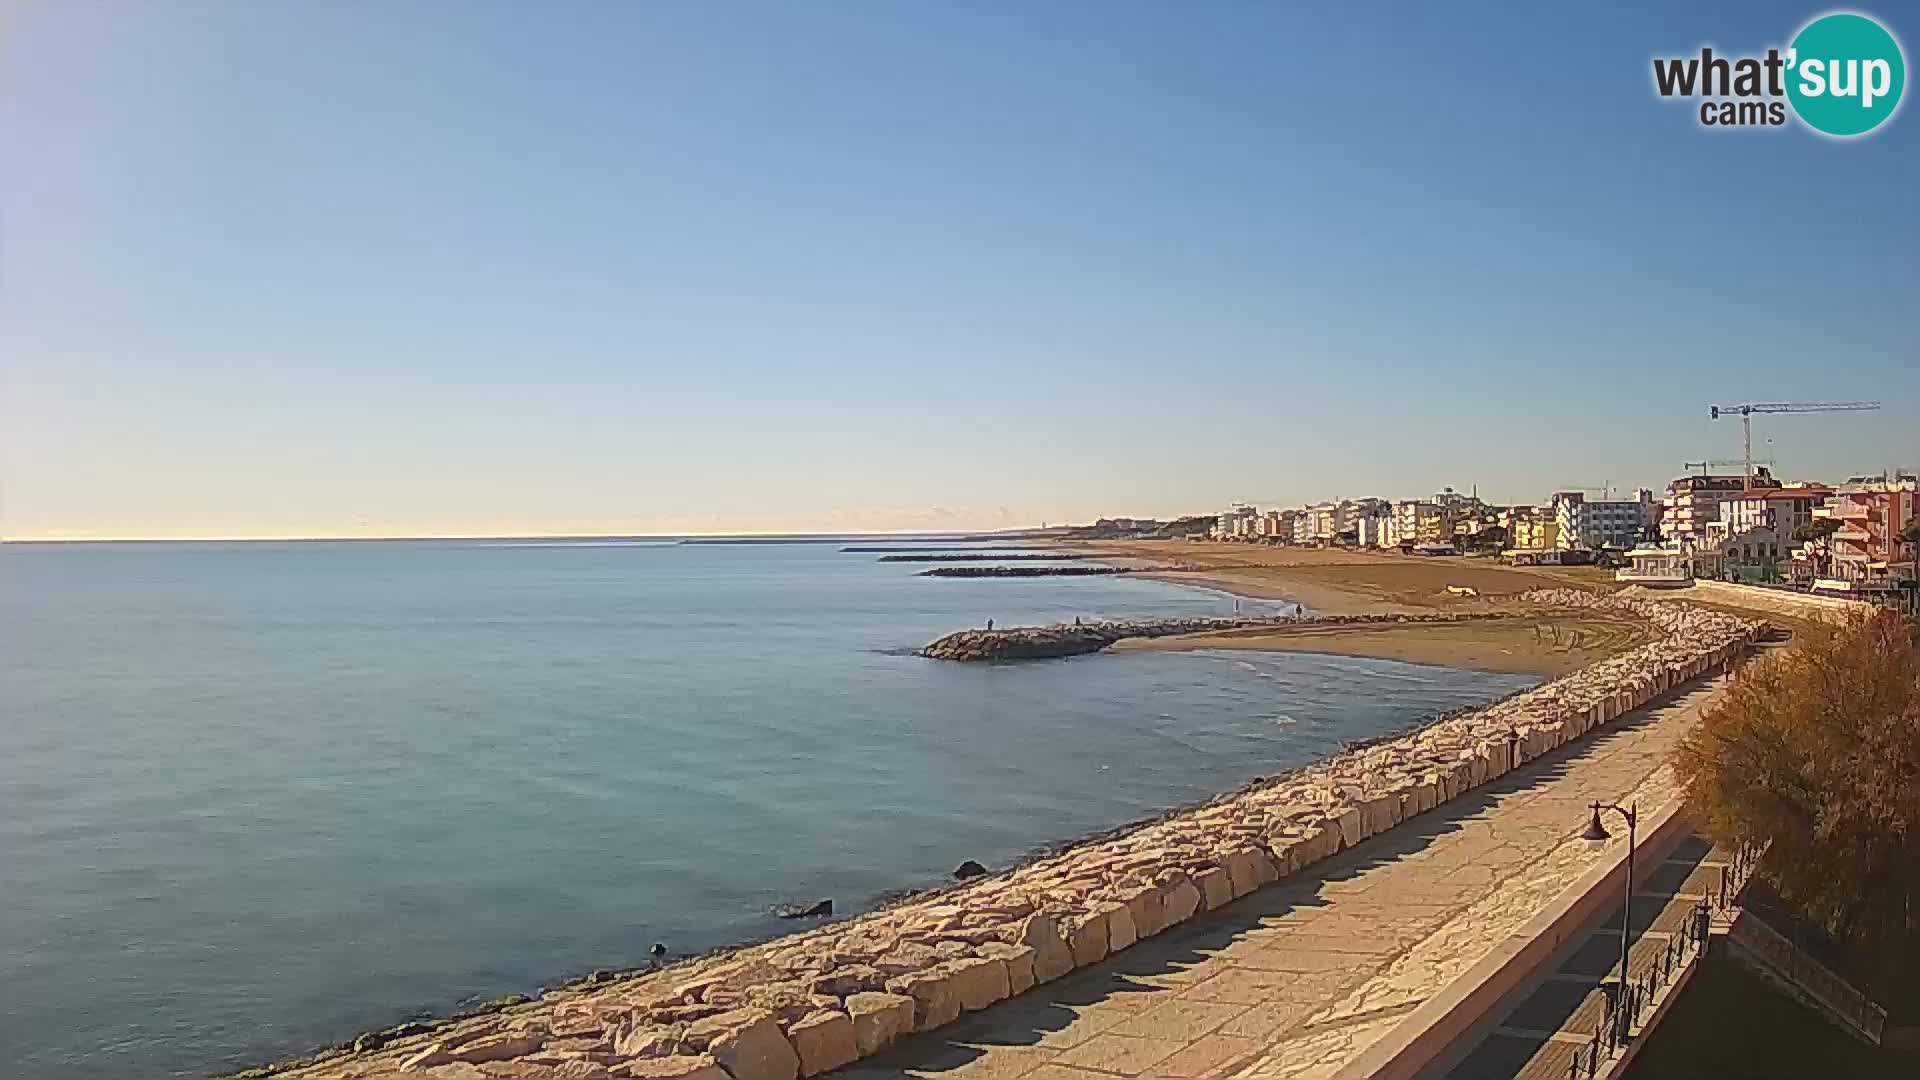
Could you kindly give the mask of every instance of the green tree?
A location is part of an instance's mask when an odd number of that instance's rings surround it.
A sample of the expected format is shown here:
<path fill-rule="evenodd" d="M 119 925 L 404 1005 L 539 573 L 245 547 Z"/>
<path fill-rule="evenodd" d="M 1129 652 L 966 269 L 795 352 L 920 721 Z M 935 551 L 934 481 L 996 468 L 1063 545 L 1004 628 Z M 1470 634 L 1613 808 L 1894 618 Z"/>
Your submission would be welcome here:
<path fill-rule="evenodd" d="M 1841 526 L 1841 522 L 1834 518 L 1818 518 L 1794 530 L 1791 538 L 1795 543 L 1802 544 L 1825 539 L 1837 532 Z"/>
<path fill-rule="evenodd" d="M 1718 840 L 1772 843 L 1762 871 L 1782 896 L 1876 968 L 1876 979 L 1897 974 L 1883 960 L 1910 952 L 1920 931 L 1920 655 L 1912 622 L 1890 611 L 1853 622 L 1750 663 L 1676 749 L 1675 766 L 1702 829 Z"/>

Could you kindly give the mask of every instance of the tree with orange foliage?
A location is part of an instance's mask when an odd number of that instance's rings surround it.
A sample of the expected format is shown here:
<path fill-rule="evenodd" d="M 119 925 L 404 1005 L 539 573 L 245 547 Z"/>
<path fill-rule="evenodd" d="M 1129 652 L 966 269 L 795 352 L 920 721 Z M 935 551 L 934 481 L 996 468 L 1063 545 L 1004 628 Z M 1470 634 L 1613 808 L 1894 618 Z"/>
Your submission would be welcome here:
<path fill-rule="evenodd" d="M 1674 763 L 1703 832 L 1719 840 L 1771 842 L 1761 871 L 1783 898 L 1862 957 L 1897 956 L 1912 948 L 1920 928 L 1920 655 L 1913 623 L 1891 611 L 1857 619 L 1827 634 L 1804 634 L 1796 645 L 1751 662 L 1677 749 Z"/>

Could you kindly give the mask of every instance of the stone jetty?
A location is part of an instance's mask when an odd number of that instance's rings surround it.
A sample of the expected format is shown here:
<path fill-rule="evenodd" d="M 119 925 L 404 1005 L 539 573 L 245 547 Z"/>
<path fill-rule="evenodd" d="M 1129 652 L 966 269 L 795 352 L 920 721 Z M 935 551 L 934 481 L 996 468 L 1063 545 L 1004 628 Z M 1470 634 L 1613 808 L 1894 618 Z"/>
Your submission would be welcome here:
<path fill-rule="evenodd" d="M 1512 768 L 1637 708 L 1675 685 L 1718 666 L 1760 636 L 1763 624 L 1677 602 L 1600 596 L 1569 589 L 1527 594 L 1524 602 L 1554 608 L 1602 608 L 1643 618 L 1662 633 L 1658 640 L 1488 706 L 1453 713 L 1404 736 L 1386 739 L 1159 820 L 1110 834 L 1003 873 L 975 878 L 888 909 L 658 971 L 550 990 L 538 1000 L 368 1043 L 362 1053 L 344 1048 L 270 1071 L 307 1078 L 673 1078 L 677 1080 L 794 1080 L 819 1074 L 875 1053 L 905 1033 L 928 1031 L 1128 948 L 1136 942 L 1255 891 L 1490 781 Z"/>
<path fill-rule="evenodd" d="M 843 553 L 897 553 L 920 552 L 950 552 L 962 548 L 974 552 L 1017 552 L 1034 550 L 1030 545 L 978 546 L 976 542 L 963 540 L 947 544 L 891 544 L 883 546 L 846 546 L 839 549 Z"/>
<path fill-rule="evenodd" d="M 917 576 L 968 578 L 999 578 L 1065 576 L 1099 576 L 1168 570 L 1162 567 L 1076 566 L 942 566 L 920 572 Z"/>
<path fill-rule="evenodd" d="M 966 662 L 986 662 L 1057 658 L 1097 652 L 1128 638 L 1154 638 L 1196 633 L 1294 626 L 1328 626 L 1374 624 L 1452 623 L 1512 617 L 1498 612 L 1441 612 L 1435 613 L 1371 614 L 1323 616 L 1182 617 L 1111 620 L 989 630 L 975 629 L 953 632 L 930 643 L 919 652 L 928 658 Z"/>
<path fill-rule="evenodd" d="M 890 554 L 880 557 L 877 562 L 902 562 L 937 563 L 944 562 L 1008 562 L 1031 561 L 1072 561 L 1090 559 L 1089 555 L 1066 553 L 1031 553 L 997 554 L 977 552 L 960 553 L 922 554 Z"/>

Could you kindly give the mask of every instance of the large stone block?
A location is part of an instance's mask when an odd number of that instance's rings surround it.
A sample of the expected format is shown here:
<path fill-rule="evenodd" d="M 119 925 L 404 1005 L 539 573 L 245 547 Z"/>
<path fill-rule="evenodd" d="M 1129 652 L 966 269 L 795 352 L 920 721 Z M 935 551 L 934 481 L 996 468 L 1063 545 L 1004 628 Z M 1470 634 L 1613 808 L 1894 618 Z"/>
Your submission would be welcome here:
<path fill-rule="evenodd" d="M 926 971 L 897 976 L 889 980 L 887 987 L 889 992 L 911 997 L 915 1004 L 913 1030 L 917 1032 L 929 1031 L 951 1022 L 959 1016 L 962 1008 L 952 972 L 938 966 Z"/>
<path fill-rule="evenodd" d="M 1027 917 L 1020 925 L 1016 943 L 1032 947 L 1035 952 L 1033 964 L 1034 976 L 1037 983 L 1049 982 L 1070 972 L 1077 965 L 1072 947 L 1062 932 L 1058 921 L 1054 916 L 1044 913 L 1037 913 Z"/>
<path fill-rule="evenodd" d="M 476 1064 L 502 1061 L 524 1056 L 538 1051 L 545 1042 L 541 1034 L 532 1032 L 497 1032 L 462 1044 L 447 1051 L 448 1058 L 452 1061 Z"/>
<path fill-rule="evenodd" d="M 760 1009 L 741 1009 L 690 1025 L 689 1039 L 695 1038 L 694 1032 L 705 1025 L 726 1021 L 726 1026 L 717 1030 L 705 1049 L 734 1080 L 797 1080 L 800 1064 L 798 1056 L 770 1012 Z"/>
<path fill-rule="evenodd" d="M 1393 827 L 1397 822 L 1399 806 L 1398 796 L 1382 794 L 1369 799 L 1362 805 L 1363 829 L 1370 836 L 1382 833 Z"/>
<path fill-rule="evenodd" d="M 1138 937 L 1130 908 L 1124 904 L 1116 904 L 1107 911 L 1107 923 L 1109 946 L 1109 954 L 1120 952 L 1134 944 Z"/>
<path fill-rule="evenodd" d="M 1170 926 L 1186 921 L 1199 910 L 1203 899 L 1198 887 L 1190 877 L 1182 874 L 1162 885 L 1162 905 L 1166 924 Z"/>
<path fill-rule="evenodd" d="M 1127 907 L 1132 919 L 1136 940 L 1154 935 L 1164 928 L 1165 922 L 1162 897 L 1157 887 L 1144 884 L 1126 889 L 1119 898 Z"/>
<path fill-rule="evenodd" d="M 996 958 L 1006 964 L 1010 996 L 1017 996 L 1036 985 L 1035 960 L 1038 951 L 1031 945 L 997 942 L 988 942 L 976 948 L 980 955 Z M 1073 961 L 1068 953 L 1068 964 Z"/>
<path fill-rule="evenodd" d="M 1337 827 L 1331 822 L 1322 821 L 1309 827 L 1296 848 L 1296 862 L 1298 867 L 1304 867 L 1330 857 L 1339 851 L 1341 840 Z"/>
<path fill-rule="evenodd" d="M 1366 839 L 1368 834 L 1364 832 L 1361 811 L 1357 808 L 1350 807 L 1343 810 L 1334 821 L 1340 834 L 1343 847 L 1352 847 Z"/>
<path fill-rule="evenodd" d="M 894 1041 L 898 1036 L 912 1030 L 916 1019 L 916 1001 L 911 996 L 881 992 L 860 992 L 847 997 L 846 1004 L 853 1027 L 856 1049 L 860 1057 L 870 1056 Z"/>
<path fill-rule="evenodd" d="M 1476 746 L 1476 755 L 1483 764 L 1487 781 L 1496 779 L 1508 771 L 1507 752 L 1504 740 L 1497 743 L 1491 740 L 1483 740 Z"/>
<path fill-rule="evenodd" d="M 1206 910 L 1215 910 L 1229 904 L 1234 898 L 1233 888 L 1229 872 L 1225 867 L 1213 866 L 1195 875 L 1195 883 L 1201 890 Z"/>
<path fill-rule="evenodd" d="M 836 1011 L 821 1010 L 801 1019 L 787 1029 L 787 1036 L 799 1059 L 801 1076 L 811 1077 L 849 1064 L 858 1059 L 853 1020 L 848 1014 Z"/>
<path fill-rule="evenodd" d="M 954 990 L 964 1011 L 978 1011 L 1011 996 L 1010 979 L 1004 961 L 988 956 L 978 956 L 945 962 L 942 966 L 954 974 Z"/>
<path fill-rule="evenodd" d="M 1082 967 L 1097 963 L 1109 954 L 1109 932 L 1108 925 L 1111 909 L 1118 905 L 1096 905 L 1078 917 L 1071 927 L 1068 938 L 1075 967 Z"/>
<path fill-rule="evenodd" d="M 663 1027 L 640 1024 L 632 1024 L 618 1030 L 613 1040 L 614 1053 L 623 1058 L 665 1057 L 677 1054 L 688 1024 L 677 1024 Z"/>
<path fill-rule="evenodd" d="M 732 1080 L 711 1056 L 703 1054 L 645 1058 L 615 1064 L 608 1067 L 606 1075 L 625 1080 Z"/>
<path fill-rule="evenodd" d="M 1260 886 L 1258 869 L 1256 863 L 1257 856 L 1249 849 L 1240 849 L 1227 853 L 1225 861 L 1233 896 L 1237 898 L 1248 895 Z"/>

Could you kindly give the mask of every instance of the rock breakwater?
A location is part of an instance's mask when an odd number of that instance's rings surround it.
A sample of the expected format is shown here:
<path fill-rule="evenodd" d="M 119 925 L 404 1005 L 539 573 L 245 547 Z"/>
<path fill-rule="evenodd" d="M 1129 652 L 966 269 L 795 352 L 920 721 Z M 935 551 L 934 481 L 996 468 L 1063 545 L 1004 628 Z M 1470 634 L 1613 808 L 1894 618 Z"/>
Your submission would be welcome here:
<path fill-rule="evenodd" d="M 1031 553 L 999 554 L 971 552 L 967 553 L 922 554 L 892 554 L 881 556 L 877 561 L 885 563 L 891 562 L 922 563 L 963 562 L 1073 561 L 1090 559 L 1090 555 L 1078 554 Z"/>
<path fill-rule="evenodd" d="M 966 662 L 983 662 L 1057 658 L 1097 652 L 1128 638 L 1151 638 L 1246 629 L 1377 624 L 1453 623 L 1510 617 L 1498 612 L 1442 612 L 1432 613 L 1336 615 L 1329 616 L 1178 617 L 1113 620 L 989 630 L 975 629 L 953 632 L 930 643 L 919 652 L 928 658 Z"/>
<path fill-rule="evenodd" d="M 1060 576 L 1099 576 L 1158 571 L 1166 568 L 1104 566 L 1054 566 L 994 565 L 990 566 L 941 566 L 919 572 L 917 576 L 967 578 L 1006 578 Z"/>
<path fill-rule="evenodd" d="M 387 1077 L 674 1078 L 681 1080 L 790 1080 L 817 1075 L 875 1053 L 903 1034 L 935 1029 L 1235 900 L 1462 794 L 1641 705 L 1745 648 L 1762 631 L 1759 623 L 1683 604 L 1553 590 L 1526 595 L 1527 604 L 1604 609 L 1645 619 L 1662 633 L 1659 640 L 1482 708 L 1451 715 L 1409 734 L 1368 745 L 1181 813 L 1094 840 L 1001 874 L 981 877 L 885 910 L 661 971 L 548 991 L 540 1000 L 401 1037 L 360 1054 L 343 1049 L 275 1070 L 307 1078 Z"/>

